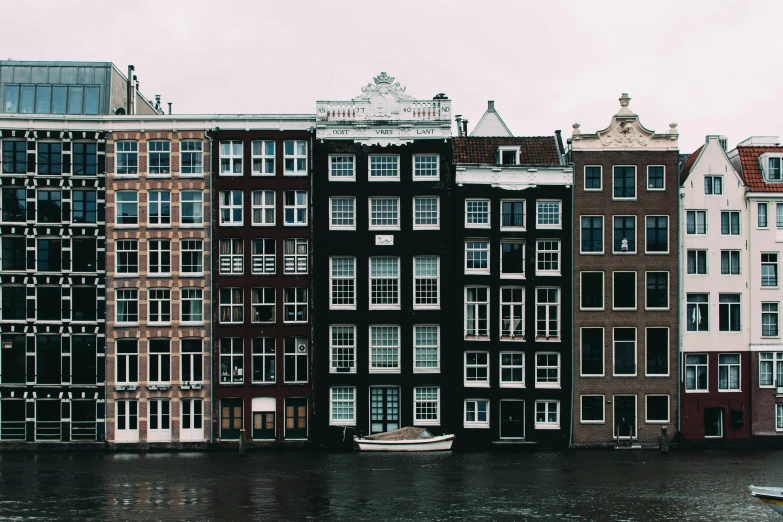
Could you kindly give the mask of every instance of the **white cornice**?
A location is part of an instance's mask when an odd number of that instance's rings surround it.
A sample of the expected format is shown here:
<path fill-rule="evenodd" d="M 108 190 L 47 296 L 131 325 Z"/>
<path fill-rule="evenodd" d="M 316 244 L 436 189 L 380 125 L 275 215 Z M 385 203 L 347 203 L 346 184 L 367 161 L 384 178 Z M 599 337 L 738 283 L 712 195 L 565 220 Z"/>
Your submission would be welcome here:
<path fill-rule="evenodd" d="M 476 184 L 487 185 L 506 190 L 522 190 L 539 186 L 563 186 L 567 187 L 573 185 L 573 172 L 571 168 L 534 167 L 501 168 L 495 167 L 466 167 L 458 166 L 455 180 L 459 187 L 465 184 Z"/>
<path fill-rule="evenodd" d="M 46 130 L 62 130 L 67 131 L 96 130 L 112 132 L 133 131 L 171 131 L 212 129 L 218 127 L 223 130 L 310 130 L 315 124 L 315 115 L 177 115 L 155 116 L 81 116 L 9 115 L 0 115 L 0 129 L 17 129 L 24 128 Z"/>

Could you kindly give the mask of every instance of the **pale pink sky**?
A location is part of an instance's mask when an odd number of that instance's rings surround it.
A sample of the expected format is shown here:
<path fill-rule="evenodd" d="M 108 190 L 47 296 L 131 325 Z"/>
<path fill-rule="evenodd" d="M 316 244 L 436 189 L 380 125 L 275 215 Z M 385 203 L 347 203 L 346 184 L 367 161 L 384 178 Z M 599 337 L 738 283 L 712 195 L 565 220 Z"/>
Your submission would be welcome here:
<path fill-rule="evenodd" d="M 617 99 L 623 91 L 631 93 L 631 106 L 646 127 L 665 133 L 670 122 L 679 122 L 681 151 L 689 153 L 702 144 L 705 134 L 727 134 L 731 147 L 750 135 L 783 135 L 783 39 L 780 32 L 783 9 L 782 1 L 660 0 L 642 2 L 546 0 L 542 2 L 453 0 L 449 2 L 344 0 L 317 1 L 169 1 L 137 0 L 133 2 L 30 0 L 6 3 L 1 10 L 5 23 L 0 41 L 3 57 L 24 60 L 66 60 L 113 61 L 123 72 L 129 63 L 135 64 L 144 95 L 161 94 L 164 102 L 174 102 L 174 113 L 315 113 L 315 100 L 350 99 L 381 70 L 390 73 L 415 97 L 427 98 L 444 91 L 454 102 L 454 111 L 477 123 L 490 99 L 496 100 L 496 108 L 516 135 L 548 135 L 558 128 L 569 138 L 572 123 L 580 121 L 584 133 L 604 128 L 619 105 Z"/>

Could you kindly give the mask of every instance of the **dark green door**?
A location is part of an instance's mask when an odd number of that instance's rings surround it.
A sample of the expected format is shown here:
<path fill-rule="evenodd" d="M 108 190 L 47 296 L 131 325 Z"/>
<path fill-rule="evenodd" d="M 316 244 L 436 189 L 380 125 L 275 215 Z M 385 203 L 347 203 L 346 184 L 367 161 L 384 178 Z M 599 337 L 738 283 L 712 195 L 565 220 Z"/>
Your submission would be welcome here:
<path fill-rule="evenodd" d="M 253 412 L 253 429 L 252 438 L 255 440 L 275 440 L 275 412 Z"/>
<path fill-rule="evenodd" d="M 615 438 L 619 434 L 620 437 L 632 438 L 636 436 L 636 396 L 614 396 L 614 406 Z"/>
<path fill-rule="evenodd" d="M 514 401 L 504 400 L 500 402 L 500 438 L 524 438 L 524 402 L 515 400 Z"/>

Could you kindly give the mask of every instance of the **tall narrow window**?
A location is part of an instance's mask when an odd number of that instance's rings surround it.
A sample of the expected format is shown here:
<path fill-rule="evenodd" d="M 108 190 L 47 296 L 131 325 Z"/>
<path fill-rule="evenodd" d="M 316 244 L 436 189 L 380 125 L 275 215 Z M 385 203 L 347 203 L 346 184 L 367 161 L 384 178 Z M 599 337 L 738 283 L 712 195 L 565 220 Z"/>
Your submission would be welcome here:
<path fill-rule="evenodd" d="M 355 230 L 356 226 L 355 219 L 355 197 L 339 197 L 335 196 L 330 198 L 330 229 L 336 229 Z"/>
<path fill-rule="evenodd" d="M 148 205 L 149 213 L 148 219 L 149 225 L 155 226 L 170 225 L 171 223 L 171 193 L 168 191 L 159 191 L 155 190 L 148 193 L 149 201 Z"/>
<path fill-rule="evenodd" d="M 129 275 L 138 274 L 138 240 L 134 239 L 124 239 L 122 240 L 117 240 L 115 244 L 116 249 L 115 266 L 116 273 L 119 275 Z"/>
<path fill-rule="evenodd" d="M 330 372 L 356 372 L 356 343 L 355 334 L 356 329 L 354 326 L 336 325 L 330 326 Z"/>
<path fill-rule="evenodd" d="M 148 153 L 148 170 L 150 175 L 161 175 L 170 174 L 171 170 L 170 151 L 170 141 L 147 141 Z"/>
<path fill-rule="evenodd" d="M 167 239 L 148 240 L 148 271 L 150 275 L 163 276 L 171 273 L 171 241 Z"/>
<path fill-rule="evenodd" d="M 489 353 L 482 351 L 466 351 L 464 354 L 464 386 L 477 386 L 482 387 L 489 386 Z"/>
<path fill-rule="evenodd" d="M 536 388 L 560 388 L 560 353 L 546 353 L 540 352 L 535 354 L 536 366 L 536 380 L 535 384 Z"/>
<path fill-rule="evenodd" d="M 649 253 L 665 253 L 669 251 L 668 242 L 668 216 L 646 216 L 646 239 L 645 250 Z"/>
<path fill-rule="evenodd" d="M 581 284 L 580 288 L 581 294 L 580 308 L 583 310 L 604 310 L 604 272 L 580 272 Z"/>
<path fill-rule="evenodd" d="M 702 210 L 688 210 L 686 213 L 686 234 L 692 234 L 701 235 L 706 234 L 707 224 L 707 220 L 706 211 Z"/>
<path fill-rule="evenodd" d="M 740 235 L 740 213 L 737 211 L 721 211 L 721 235 Z"/>
<path fill-rule="evenodd" d="M 741 298 L 740 294 L 719 294 L 719 330 L 723 332 L 737 332 L 741 331 Z"/>
<path fill-rule="evenodd" d="M 685 354 L 685 387 L 686 391 L 708 391 L 708 358 L 707 354 Z"/>
<path fill-rule="evenodd" d="M 465 287 L 465 339 L 489 339 L 488 330 L 489 306 L 489 291 L 488 287 Z"/>
<path fill-rule="evenodd" d="M 220 323 L 243 323 L 243 310 L 244 296 L 242 288 L 220 288 L 219 298 L 220 314 Z"/>
<path fill-rule="evenodd" d="M 198 190 L 184 190 L 180 193 L 181 209 L 181 224 L 185 226 L 191 225 L 196 226 L 203 225 L 204 221 L 203 208 L 203 192 Z"/>
<path fill-rule="evenodd" d="M 220 191 L 219 195 L 220 225 L 229 226 L 241 226 L 243 223 L 243 194 L 241 190 L 231 190 L 229 191 Z"/>
<path fill-rule="evenodd" d="M 243 382 L 244 365 L 243 346 L 243 338 L 221 338 L 219 350 L 220 374 L 220 382 L 226 384 L 234 384 Z"/>
<path fill-rule="evenodd" d="M 778 286 L 778 253 L 761 253 L 761 287 L 774 287 Z"/>
<path fill-rule="evenodd" d="M 184 323 L 203 323 L 203 288 L 188 287 L 180 289 L 181 295 L 181 321 Z"/>
<path fill-rule="evenodd" d="M 707 250 L 688 250 L 686 254 L 687 269 L 687 273 L 695 275 L 698 274 L 707 274 Z M 729 273 L 724 271 L 724 263 L 723 251 L 722 253 L 722 269 L 721 273 Z M 728 264 L 726 264 L 725 269 L 728 270 Z"/>
<path fill-rule="evenodd" d="M 779 334 L 779 303 L 762 303 L 762 312 L 761 316 L 762 322 L 762 336 L 769 337 L 777 337 Z"/>
<path fill-rule="evenodd" d="M 709 331 L 709 315 L 708 311 L 709 299 L 709 294 L 695 293 L 688 293 L 686 296 L 686 307 L 687 305 L 686 315 L 687 331 Z"/>
<path fill-rule="evenodd" d="M 614 253 L 636 253 L 636 216 L 614 216 L 614 247 L 613 249 Z"/>
<path fill-rule="evenodd" d="M 602 188 L 602 166 L 585 166 L 584 169 L 585 180 L 584 189 L 586 191 L 600 191 Z"/>
<path fill-rule="evenodd" d="M 636 309 L 636 272 L 613 272 L 613 308 L 631 310 Z"/>
<path fill-rule="evenodd" d="M 74 223 L 79 223 L 94 224 L 97 220 L 97 210 L 96 191 L 92 190 L 74 190 L 72 193 L 72 218 Z"/>
<path fill-rule="evenodd" d="M 284 274 L 308 274 L 308 239 L 304 238 L 297 238 L 295 239 L 284 239 Z"/>
<path fill-rule="evenodd" d="M 581 253 L 603 253 L 603 216 L 581 216 Z"/>
<path fill-rule="evenodd" d="M 600 327 L 590 327 L 588 328 L 581 328 L 581 353 L 580 351 L 581 366 L 580 375 L 585 376 L 600 376 L 604 375 L 604 329 Z"/>
<path fill-rule="evenodd" d="M 150 383 L 167 383 L 171 381 L 171 348 L 169 339 L 153 339 L 148 342 L 148 379 Z"/>
<path fill-rule="evenodd" d="M 613 193 L 614 199 L 632 199 L 636 198 L 636 167 L 630 166 L 613 166 L 614 186 Z"/>
<path fill-rule="evenodd" d="M 138 343 L 137 339 L 120 339 L 115 342 L 116 350 L 116 380 L 118 384 L 136 384 L 139 380 L 139 362 Z"/>
<path fill-rule="evenodd" d="M 664 190 L 665 186 L 664 174 L 665 170 L 664 166 L 647 166 L 647 186 L 648 190 Z"/>
<path fill-rule="evenodd" d="M 522 287 L 500 287 L 501 301 L 501 333 L 500 331 L 501 340 L 516 340 L 523 341 L 525 329 L 524 318 L 524 305 L 525 289 Z"/>
<path fill-rule="evenodd" d="M 272 190 L 256 190 L 252 192 L 252 224 L 255 226 L 271 226 L 275 225 L 275 192 Z"/>
<path fill-rule="evenodd" d="M 273 238 L 257 238 L 252 240 L 252 273 L 257 274 L 265 274 L 267 275 L 276 273 L 276 263 L 275 258 L 276 254 L 275 241 Z"/>
<path fill-rule="evenodd" d="M 560 275 L 560 240 L 538 240 L 536 243 L 536 273 L 540 275 Z"/>
<path fill-rule="evenodd" d="M 414 325 L 414 372 L 437 372 L 439 369 L 439 348 L 440 344 L 439 325 Z"/>
<path fill-rule="evenodd" d="M 148 291 L 148 304 L 149 316 L 148 320 L 150 324 L 171 324 L 171 290 L 168 288 L 150 288 Z"/>
<path fill-rule="evenodd" d="M 284 192 L 284 222 L 286 226 L 303 226 L 308 224 L 308 195 L 307 191 L 301 190 L 288 190 Z"/>
<path fill-rule="evenodd" d="M 303 383 L 308 382 L 308 342 L 306 337 L 286 337 L 284 340 L 284 381 L 287 383 Z"/>
<path fill-rule="evenodd" d="M 636 328 L 614 328 L 614 375 L 618 376 L 629 375 L 636 375 L 636 363 L 637 359 L 636 350 Z"/>
<path fill-rule="evenodd" d="M 542 340 L 559 340 L 560 335 L 560 293 L 559 288 L 536 288 L 536 338 Z"/>
<path fill-rule="evenodd" d="M 203 142 L 200 140 L 180 140 L 180 174 L 184 176 L 189 176 L 203 174 Z"/>
<path fill-rule="evenodd" d="M 501 240 L 500 244 L 501 248 L 500 256 L 501 272 L 501 277 L 519 278 L 523 278 L 525 275 L 524 271 L 525 265 L 524 261 L 525 257 L 525 242 L 518 240 Z"/>
<path fill-rule="evenodd" d="M 764 202 L 759 202 L 757 205 L 757 224 L 758 228 L 768 228 L 768 203 Z"/>
<path fill-rule="evenodd" d="M 646 363 L 645 371 L 646 375 L 669 375 L 669 329 L 661 327 L 651 327 L 646 329 L 646 355 L 645 359 Z"/>
<path fill-rule="evenodd" d="M 370 308 L 399 308 L 400 304 L 399 285 L 400 280 L 399 273 L 399 257 L 370 257 Z"/>
<path fill-rule="evenodd" d="M 37 223 L 62 223 L 62 202 L 61 191 L 57 190 L 41 190 L 37 192 Z"/>
<path fill-rule="evenodd" d="M 414 258 L 414 308 L 439 308 L 439 256 L 420 256 Z"/>
<path fill-rule="evenodd" d="M 356 306 L 355 281 L 355 258 L 351 257 L 332 257 L 330 260 L 331 267 L 330 288 L 330 308 L 334 309 L 339 308 L 353 308 Z"/>
<path fill-rule="evenodd" d="M 219 145 L 220 161 L 220 175 L 237 175 L 241 176 L 243 172 L 243 160 L 242 156 L 243 150 L 243 146 L 242 141 L 221 141 Z"/>
<path fill-rule="evenodd" d="M 501 229 L 525 229 L 525 200 L 501 200 Z"/>
<path fill-rule="evenodd" d="M 276 380 L 276 348 L 275 337 L 257 337 L 252 339 L 252 381 L 255 383 L 274 383 Z"/>
<path fill-rule="evenodd" d="M 283 289 L 284 302 L 283 310 L 285 323 L 298 323 L 307 322 L 308 318 L 308 289 L 305 287 L 291 287 Z"/>
<path fill-rule="evenodd" d="M 285 175 L 307 175 L 307 143 L 303 140 L 289 140 L 284 142 L 284 169 Z"/>
<path fill-rule="evenodd" d="M 138 296 L 138 290 L 135 288 L 120 288 L 115 291 L 116 323 L 138 323 L 139 319 Z"/>
<path fill-rule="evenodd" d="M 16 141 L 4 140 L 2 143 L 2 172 L 6 174 L 23 174 L 27 172 L 27 164 L 26 141 Z"/>
<path fill-rule="evenodd" d="M 138 175 L 138 142 L 134 141 L 119 141 L 115 143 L 115 150 L 116 172 L 117 175 Z"/>
<path fill-rule="evenodd" d="M 740 354 L 718 354 L 719 361 L 718 370 L 719 370 L 718 379 L 718 389 L 725 391 L 740 391 Z"/>
<path fill-rule="evenodd" d="M 646 272 L 646 296 L 645 305 L 646 309 L 657 309 L 661 310 L 669 308 L 669 287 L 668 282 L 669 276 L 669 272 Z"/>
<path fill-rule="evenodd" d="M 262 288 L 253 288 L 251 291 L 251 321 L 254 323 L 264 323 L 273 324 L 276 320 L 276 296 L 274 287 L 266 287 Z"/>
<path fill-rule="evenodd" d="M 120 191 L 116 193 L 116 225 L 138 225 L 138 193 L 135 191 Z"/>
<path fill-rule="evenodd" d="M 181 276 L 203 274 L 203 240 L 199 239 L 181 239 L 180 244 Z"/>
<path fill-rule="evenodd" d="M 465 241 L 465 273 L 489 273 L 489 240 L 474 240 L 470 239 Z M 511 246 L 508 247 L 511 251 Z"/>

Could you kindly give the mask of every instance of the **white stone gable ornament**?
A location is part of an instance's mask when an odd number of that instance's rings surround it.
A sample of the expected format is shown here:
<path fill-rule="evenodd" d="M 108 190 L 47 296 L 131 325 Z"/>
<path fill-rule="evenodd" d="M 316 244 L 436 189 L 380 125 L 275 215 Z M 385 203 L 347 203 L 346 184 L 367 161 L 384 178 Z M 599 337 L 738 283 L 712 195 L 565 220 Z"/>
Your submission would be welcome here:
<path fill-rule="evenodd" d="M 612 124 L 606 133 L 599 133 L 601 142 L 605 146 L 618 146 L 618 147 L 639 145 L 646 146 L 651 138 L 653 133 L 642 128 L 638 121 L 638 116 L 631 111 L 628 107 L 631 99 L 626 92 L 619 99 L 621 108 L 615 116 Z"/>
<path fill-rule="evenodd" d="M 362 94 L 354 98 L 353 101 L 358 101 L 367 100 L 371 103 L 370 115 L 374 117 L 386 117 L 399 114 L 399 100 L 410 99 L 413 97 L 405 93 L 406 88 L 401 86 L 399 82 L 394 82 L 394 77 L 389 76 L 386 72 L 381 72 L 381 74 L 373 78 L 375 85 L 369 83 L 361 88 Z"/>

